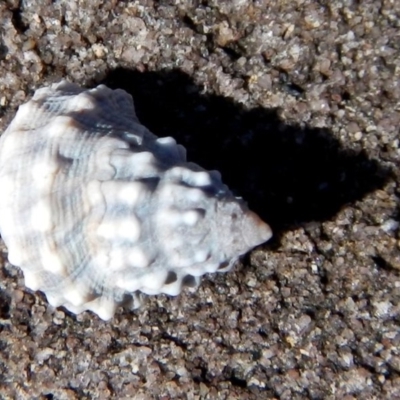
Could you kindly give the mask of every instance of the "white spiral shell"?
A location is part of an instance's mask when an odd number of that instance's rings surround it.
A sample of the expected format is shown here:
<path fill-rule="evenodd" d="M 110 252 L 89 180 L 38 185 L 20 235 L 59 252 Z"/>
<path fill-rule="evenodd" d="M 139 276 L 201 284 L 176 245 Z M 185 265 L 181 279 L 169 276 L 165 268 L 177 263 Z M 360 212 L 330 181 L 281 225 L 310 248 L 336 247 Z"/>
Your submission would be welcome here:
<path fill-rule="evenodd" d="M 229 270 L 238 257 L 271 237 L 271 230 L 242 201 L 234 197 L 221 181 L 218 171 L 206 171 L 197 165 L 186 161 L 184 148 L 169 137 L 159 139 L 140 124 L 135 114 L 131 96 L 122 90 L 112 90 L 103 85 L 89 91 L 65 81 L 35 91 L 33 99 L 20 107 L 15 118 L 0 139 L 0 231 L 9 251 L 9 261 L 23 270 L 26 287 L 44 292 L 50 304 L 64 307 L 75 313 L 90 309 L 104 319 L 111 319 L 117 306 L 132 298 L 137 307 L 140 293 L 177 295 L 184 286 L 197 286 L 201 275 L 210 272 Z"/>

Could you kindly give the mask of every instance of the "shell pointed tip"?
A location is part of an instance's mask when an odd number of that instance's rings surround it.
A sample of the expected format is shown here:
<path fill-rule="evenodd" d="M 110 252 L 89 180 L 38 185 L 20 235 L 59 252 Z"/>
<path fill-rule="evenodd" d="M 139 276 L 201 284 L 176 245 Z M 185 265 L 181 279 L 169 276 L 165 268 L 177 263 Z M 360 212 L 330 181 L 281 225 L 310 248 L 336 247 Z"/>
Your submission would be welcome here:
<path fill-rule="evenodd" d="M 248 243 L 253 247 L 257 246 L 266 242 L 273 236 L 272 231 L 269 225 L 262 220 L 258 215 L 251 211 L 249 211 L 248 216 L 250 222 L 252 227 L 252 234 L 250 239 L 251 243 Z"/>

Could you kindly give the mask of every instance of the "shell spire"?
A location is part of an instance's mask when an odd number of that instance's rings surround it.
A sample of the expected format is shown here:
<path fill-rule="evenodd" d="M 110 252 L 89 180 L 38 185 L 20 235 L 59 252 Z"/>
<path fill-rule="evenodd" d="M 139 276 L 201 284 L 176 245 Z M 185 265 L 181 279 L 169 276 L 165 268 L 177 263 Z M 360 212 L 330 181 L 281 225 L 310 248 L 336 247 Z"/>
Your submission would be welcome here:
<path fill-rule="evenodd" d="M 26 286 L 33 290 L 43 291 L 52 306 L 63 306 L 76 314 L 89 309 L 106 320 L 112 317 L 117 307 L 130 299 L 134 306 L 139 306 L 141 293 L 178 295 L 184 286 L 196 287 L 204 273 L 229 270 L 240 256 L 272 237 L 270 228 L 223 184 L 218 172 L 205 170 L 196 164 L 187 162 L 185 149 L 171 137 L 158 138 L 140 124 L 135 114 L 131 96 L 123 90 L 112 90 L 103 85 L 93 89 L 85 89 L 65 81 L 35 91 L 33 99 L 20 107 L 13 121 L 0 138 L 0 231 L 9 251 L 9 261 L 23 270 Z"/>

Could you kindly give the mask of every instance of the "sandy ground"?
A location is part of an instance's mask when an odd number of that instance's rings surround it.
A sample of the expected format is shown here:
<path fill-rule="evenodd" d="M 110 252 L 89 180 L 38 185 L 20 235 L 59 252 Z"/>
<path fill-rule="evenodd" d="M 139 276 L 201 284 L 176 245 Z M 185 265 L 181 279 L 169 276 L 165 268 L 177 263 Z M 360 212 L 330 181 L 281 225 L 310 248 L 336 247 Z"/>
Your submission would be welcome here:
<path fill-rule="evenodd" d="M 28 100 L 36 88 L 64 78 L 89 87 L 102 82 L 114 88 L 123 88 L 133 95 L 140 120 L 159 136 L 171 135 L 188 148 L 188 158 L 209 169 L 220 169 L 225 182 L 273 227 L 275 239 L 247 255 L 231 273 L 206 276 L 198 291 L 173 298 L 164 295 L 149 297 L 142 309 L 135 311 L 120 310 L 112 321 L 104 322 L 89 311 L 77 316 L 49 306 L 44 296 L 25 289 L 22 273 L 7 262 L 7 249 L 0 244 L 0 399 L 400 399 L 400 258 L 398 188 L 400 97 L 400 2 L 396 0 L 269 1 L 228 0 L 224 1 L 6 0 L 0 2 L 0 131 L 6 127 L 19 105 Z"/>

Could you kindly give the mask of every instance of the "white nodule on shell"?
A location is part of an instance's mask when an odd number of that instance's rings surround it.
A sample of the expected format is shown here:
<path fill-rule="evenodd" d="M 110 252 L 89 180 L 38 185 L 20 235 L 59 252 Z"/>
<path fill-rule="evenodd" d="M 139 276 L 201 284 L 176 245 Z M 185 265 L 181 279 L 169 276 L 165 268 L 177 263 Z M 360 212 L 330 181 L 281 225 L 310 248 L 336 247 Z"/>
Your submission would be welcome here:
<path fill-rule="evenodd" d="M 103 182 L 101 186 L 101 190 L 102 194 L 101 198 L 106 199 L 107 203 L 123 204 L 124 206 L 133 208 L 145 200 L 145 199 L 149 194 L 149 190 L 148 186 L 144 183 L 138 182 L 114 181 L 109 181 L 107 182 Z"/>
<path fill-rule="evenodd" d="M 72 99 L 71 99 L 73 102 L 73 106 L 71 103 L 71 111 L 75 109 L 78 109 L 82 111 L 80 112 L 89 111 L 95 109 L 96 105 L 96 101 L 95 96 L 91 95 L 90 95 L 86 92 L 82 92 L 77 95 Z M 66 106 L 68 107 L 69 105 L 67 102 Z M 96 94 L 95 92 L 92 94 Z"/>
<path fill-rule="evenodd" d="M 86 193 L 88 201 L 89 201 L 90 205 L 94 207 L 104 202 L 104 198 L 102 193 L 101 188 L 104 183 L 102 183 L 96 180 L 91 180 L 85 185 L 87 185 L 87 189 Z"/>
<path fill-rule="evenodd" d="M 128 292 L 135 292 L 141 289 L 141 283 L 138 278 L 134 276 L 132 277 L 125 277 L 123 276 L 116 279 L 116 286 L 120 289 L 125 290 Z"/>
<path fill-rule="evenodd" d="M 126 265 L 126 255 L 123 248 L 114 248 L 111 252 L 109 256 L 109 260 L 108 262 L 110 270 L 115 271 L 120 271 L 124 269 Z"/>
<path fill-rule="evenodd" d="M 123 90 L 112 90 L 102 85 L 94 89 L 84 89 L 65 80 L 57 84 L 36 91 L 32 100 L 21 106 L 12 122 L 0 138 L 0 233 L 8 248 L 10 262 L 23 270 L 26 286 L 45 293 L 50 304 L 56 307 L 63 306 L 75 314 L 89 309 L 105 320 L 110 319 L 118 306 L 130 301 L 137 308 L 143 293 L 177 295 L 186 287 L 192 290 L 200 283 L 201 276 L 209 272 L 229 270 L 239 257 L 271 237 L 271 229 L 228 190 L 217 171 L 207 171 L 194 163 L 186 162 L 186 150 L 171 137 L 158 138 L 141 125 L 134 113 L 132 97 Z"/>
<path fill-rule="evenodd" d="M 37 273 L 28 270 L 24 270 L 24 277 L 25 285 L 30 289 L 35 291 L 40 289 L 41 283 L 42 283 Z"/>
<path fill-rule="evenodd" d="M 91 264 L 95 266 L 95 268 L 99 270 L 99 271 L 103 270 L 107 270 L 109 267 L 109 261 L 110 263 L 109 254 L 103 249 L 99 249 L 98 251 L 93 257 L 91 261 Z"/>
<path fill-rule="evenodd" d="M 135 169 L 134 173 L 140 175 L 146 175 L 153 171 L 153 174 L 157 174 L 158 170 L 157 165 L 157 161 L 153 154 L 148 151 L 144 151 L 133 153 L 130 151 L 124 154 L 121 152 L 117 152 L 115 151 L 112 156 L 110 162 L 115 168 L 120 168 L 123 162 L 125 165 L 132 166 L 139 165 L 141 169 Z"/>
<path fill-rule="evenodd" d="M 195 188 L 193 189 L 188 189 L 187 198 L 188 196 L 188 201 L 192 201 L 190 202 L 195 203 L 202 201 L 205 196 L 204 193 L 201 189 L 197 189 Z"/>
<path fill-rule="evenodd" d="M 157 139 L 157 143 L 161 144 L 163 146 L 170 148 L 170 147 L 174 147 L 176 146 L 176 142 L 174 138 L 170 137 L 162 137 Z"/>
<path fill-rule="evenodd" d="M 18 110 L 19 118 L 15 119 L 11 122 L 10 126 L 14 131 L 18 131 L 20 129 L 24 130 L 27 123 L 31 118 L 32 116 L 32 109 L 36 108 L 36 105 L 33 99 L 32 101 L 24 104 L 20 106 Z M 7 140 L 5 141 L 6 147 L 3 149 L 7 152 L 11 150 L 11 149 L 7 147 L 7 142 L 9 143 L 11 141 L 17 145 L 17 142 L 13 140 L 15 139 L 11 136 L 8 141 Z"/>
<path fill-rule="evenodd" d="M 141 278 L 141 290 L 143 293 L 151 295 L 161 293 L 160 289 L 163 285 L 166 279 L 168 274 L 168 270 L 163 270 L 155 272 L 150 272 L 142 277 Z"/>
<path fill-rule="evenodd" d="M 197 210 L 191 210 L 183 212 L 182 216 L 183 222 L 187 225 L 192 226 L 196 225 L 203 216 L 203 214 L 201 211 Z"/>
<path fill-rule="evenodd" d="M 53 180 L 57 171 L 58 167 L 56 163 L 42 161 L 32 166 L 32 174 L 34 181 L 35 186 L 40 190 L 47 191 L 52 187 Z M 52 168 L 48 168 L 51 166 L 48 164 L 54 164 Z"/>
<path fill-rule="evenodd" d="M 207 250 L 199 250 L 195 252 L 194 257 L 194 261 L 197 263 L 202 263 L 208 259 L 209 257 L 209 251 Z"/>
<path fill-rule="evenodd" d="M 50 305 L 54 307 L 58 307 L 62 305 L 65 301 L 65 299 L 57 293 L 49 292 L 45 294 Z"/>
<path fill-rule="evenodd" d="M 221 181 L 222 177 L 221 178 L 221 173 L 219 171 L 215 170 L 210 170 L 212 171 L 208 171 L 211 177 L 217 181 Z"/>
<path fill-rule="evenodd" d="M 131 215 L 125 219 L 121 218 L 120 219 L 116 218 L 114 219 L 110 218 L 106 220 L 103 220 L 97 230 L 97 234 L 102 237 L 109 240 L 117 239 L 124 240 L 134 243 L 139 239 L 140 235 L 140 222 L 132 215 Z"/>
<path fill-rule="evenodd" d="M 158 144 L 162 147 L 165 154 L 166 155 L 175 159 L 178 161 L 184 161 L 185 159 L 186 154 L 184 154 L 177 144 L 175 139 L 171 137 L 162 137 L 164 138 L 159 138 L 156 140 Z"/>
<path fill-rule="evenodd" d="M 202 211 L 196 210 L 191 210 L 185 211 L 177 210 L 169 208 L 161 212 L 160 212 L 158 216 L 159 220 L 159 224 L 168 225 L 172 227 L 177 227 L 180 225 L 184 224 L 189 226 L 193 226 L 200 221 L 203 217 Z"/>
<path fill-rule="evenodd" d="M 86 303 L 87 301 L 87 294 L 83 291 L 81 286 L 79 285 L 70 284 L 65 287 L 63 291 L 63 296 L 66 301 L 74 306 L 80 306 Z"/>
<path fill-rule="evenodd" d="M 87 303 L 85 308 L 95 313 L 102 319 L 106 321 L 110 319 L 114 316 L 117 307 L 117 303 L 111 298 L 99 297 L 99 298 L 88 303 Z"/>
<path fill-rule="evenodd" d="M 208 172 L 197 172 L 193 174 L 193 181 L 195 185 L 200 187 L 202 186 L 206 186 L 211 185 L 211 178 Z"/>
<path fill-rule="evenodd" d="M 204 187 L 212 184 L 211 174 L 206 171 L 194 171 L 181 166 L 172 168 L 167 174 L 167 177 L 173 181 L 178 182 L 184 182 L 194 187 Z"/>
<path fill-rule="evenodd" d="M 129 265 L 136 268 L 144 268 L 148 266 L 149 266 L 150 261 L 149 259 L 144 252 L 144 251 L 139 248 L 135 247 L 136 248 L 128 249 L 126 252 L 126 257 Z"/>
<path fill-rule="evenodd" d="M 53 222 L 50 202 L 46 199 L 39 201 L 39 203 L 32 207 L 31 222 L 31 226 L 35 229 L 41 232 L 46 232 L 50 231 L 53 227 Z"/>
<path fill-rule="evenodd" d="M 24 259 L 22 255 L 22 251 L 18 250 L 15 246 L 12 251 L 9 251 L 8 256 L 8 260 L 11 264 L 15 265 L 19 265 L 22 266 L 22 264 L 24 261 Z"/>
<path fill-rule="evenodd" d="M 42 244 L 42 247 L 40 251 L 40 255 L 42 260 L 44 270 L 48 271 L 57 275 L 65 276 L 66 272 L 66 269 L 58 253 L 50 248 L 46 244 Z"/>
<path fill-rule="evenodd" d="M 178 280 L 168 285 L 163 286 L 162 291 L 164 293 L 172 296 L 176 296 L 177 295 L 181 292 L 182 288 L 182 282 Z"/>

